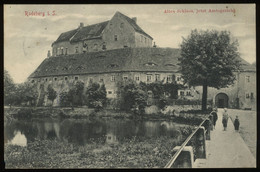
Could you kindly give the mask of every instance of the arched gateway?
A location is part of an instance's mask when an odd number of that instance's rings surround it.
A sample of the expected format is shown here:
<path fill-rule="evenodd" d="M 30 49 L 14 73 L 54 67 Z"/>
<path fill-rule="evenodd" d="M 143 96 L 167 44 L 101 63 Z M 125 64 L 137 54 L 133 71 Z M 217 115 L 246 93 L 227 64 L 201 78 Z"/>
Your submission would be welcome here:
<path fill-rule="evenodd" d="M 228 94 L 222 93 L 220 93 L 216 95 L 215 98 L 215 103 L 218 108 L 227 108 L 228 106 L 228 99 L 229 99 L 227 95 Z"/>

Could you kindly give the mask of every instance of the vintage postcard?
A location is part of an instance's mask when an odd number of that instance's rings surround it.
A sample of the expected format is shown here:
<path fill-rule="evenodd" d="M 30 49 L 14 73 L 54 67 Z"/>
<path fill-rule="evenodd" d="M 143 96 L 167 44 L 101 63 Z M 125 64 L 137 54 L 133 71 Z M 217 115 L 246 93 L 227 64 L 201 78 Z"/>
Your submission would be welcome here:
<path fill-rule="evenodd" d="M 256 4 L 129 4 L 97 5 L 93 4 L 65 5 L 24 5 L 4 4 L 4 163 L 6 169 L 108 168 L 256 168 L 256 107 Z"/>

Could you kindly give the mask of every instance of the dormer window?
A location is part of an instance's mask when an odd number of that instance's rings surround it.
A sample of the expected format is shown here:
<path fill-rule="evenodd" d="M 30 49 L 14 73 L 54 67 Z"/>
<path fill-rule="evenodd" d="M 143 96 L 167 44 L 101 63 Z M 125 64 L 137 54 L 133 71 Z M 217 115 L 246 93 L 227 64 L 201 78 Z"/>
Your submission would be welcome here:
<path fill-rule="evenodd" d="M 165 64 L 165 66 L 169 66 L 174 67 L 176 65 L 172 64 Z"/>
<path fill-rule="evenodd" d="M 116 35 L 114 35 L 114 41 L 118 41 L 118 36 Z"/>
<path fill-rule="evenodd" d="M 157 64 L 150 62 L 143 65 L 146 66 L 152 66 L 150 67 L 154 66 L 157 66 Z"/>

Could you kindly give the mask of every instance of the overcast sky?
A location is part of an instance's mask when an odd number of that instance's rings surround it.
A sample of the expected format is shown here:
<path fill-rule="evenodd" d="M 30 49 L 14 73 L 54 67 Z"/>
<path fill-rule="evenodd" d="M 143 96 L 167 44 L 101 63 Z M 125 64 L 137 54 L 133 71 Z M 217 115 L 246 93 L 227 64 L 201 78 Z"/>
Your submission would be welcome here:
<path fill-rule="evenodd" d="M 82 21 L 85 26 L 108 20 L 112 18 L 116 11 L 118 11 L 130 17 L 137 17 L 137 24 L 147 33 L 152 36 L 159 47 L 165 47 L 178 48 L 182 41 L 182 37 L 187 37 L 192 29 L 204 29 L 229 30 L 234 38 L 238 40 L 240 45 L 239 50 L 242 58 L 251 63 L 256 61 L 255 6 L 252 4 L 231 4 L 225 5 L 217 4 L 192 4 L 186 5 L 176 4 L 168 4 L 160 5 L 157 4 L 153 5 L 4 5 L 4 66 L 16 83 L 24 82 L 29 75 L 34 71 L 47 56 L 48 50 L 51 50 L 51 43 L 55 41 L 62 32 L 68 31 L 77 28 Z M 26 16 L 24 11 L 33 12 L 31 11 L 44 12 L 46 16 Z M 208 9 L 232 9 L 236 12 L 221 12 L 210 13 Z M 193 10 L 194 13 L 177 13 L 177 10 Z M 204 9 L 207 13 L 196 13 L 197 9 Z M 164 13 L 166 10 L 175 10 L 176 13 Z M 54 10 L 56 16 L 48 15 L 48 11 L 51 15 Z"/>

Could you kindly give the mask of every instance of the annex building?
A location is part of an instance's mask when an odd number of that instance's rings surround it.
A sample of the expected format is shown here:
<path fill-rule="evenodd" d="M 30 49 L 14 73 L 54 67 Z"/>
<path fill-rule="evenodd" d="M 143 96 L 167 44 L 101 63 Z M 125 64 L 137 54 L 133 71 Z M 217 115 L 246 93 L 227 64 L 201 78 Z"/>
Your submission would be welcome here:
<path fill-rule="evenodd" d="M 86 26 L 81 23 L 79 27 L 73 30 L 67 32 L 61 33 L 57 40 L 52 43 L 52 55 L 49 50 L 47 57 L 29 77 L 28 80 L 33 83 L 37 83 L 39 91 L 38 104 L 47 105 L 48 103 L 46 92 L 48 85 L 52 84 L 58 95 L 53 105 L 59 106 L 59 94 L 69 89 L 73 84 L 79 80 L 83 81 L 86 88 L 90 82 L 96 82 L 105 84 L 108 98 L 116 98 L 117 88 L 117 82 L 131 79 L 137 82 L 144 82 L 149 83 L 158 81 L 182 83 L 181 75 L 178 71 L 178 59 L 180 56 L 180 49 L 168 48 L 159 48 L 152 44 L 153 38 L 143 30 L 137 23 L 137 18 L 130 18 L 120 12 L 116 12 L 114 16 L 108 21 L 92 25 Z M 243 69 L 237 73 L 237 79 L 236 83 L 228 88 L 218 90 L 213 88 L 208 88 L 208 98 L 213 100 L 214 104 L 220 107 L 247 108 L 256 109 L 256 68 L 242 59 Z M 193 88 L 178 91 L 179 98 L 197 99 L 202 97 L 202 87 Z"/>

